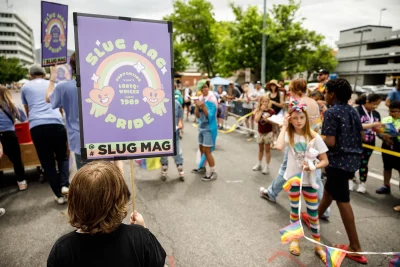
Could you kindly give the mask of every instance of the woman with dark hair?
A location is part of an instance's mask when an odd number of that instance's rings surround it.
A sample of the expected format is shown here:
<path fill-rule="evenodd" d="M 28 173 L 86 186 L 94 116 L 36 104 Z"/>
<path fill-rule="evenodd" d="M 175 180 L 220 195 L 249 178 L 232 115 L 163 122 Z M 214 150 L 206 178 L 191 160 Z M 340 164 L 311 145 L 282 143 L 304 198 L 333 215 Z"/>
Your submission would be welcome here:
<path fill-rule="evenodd" d="M 381 96 L 377 94 L 368 94 L 370 95 L 362 94 L 355 102 L 358 106 L 355 108 L 359 114 L 364 131 L 365 137 L 364 143 L 369 144 L 367 145 L 375 146 L 375 131 L 372 130 L 375 128 L 379 128 L 381 125 L 381 117 L 379 113 L 375 110 L 378 107 L 382 100 Z M 363 152 L 361 156 L 361 164 L 359 169 L 360 183 L 357 192 L 365 194 L 366 190 L 366 184 L 368 172 L 368 166 L 369 160 L 372 154 L 373 150 L 368 148 L 363 147 Z M 352 191 L 354 190 L 354 183 L 352 178 L 349 182 L 349 190 Z"/>
<path fill-rule="evenodd" d="M 17 136 L 16 136 L 14 124 L 16 119 L 22 122 L 27 120 L 26 116 L 24 112 L 21 108 L 16 107 L 12 99 L 9 89 L 3 86 L 0 86 L 0 154 L 0 159 L 2 158 L 3 154 L 7 155 L 11 162 L 13 163 L 14 171 L 19 189 L 20 190 L 26 190 L 27 184 L 25 179 L 25 175 L 24 166 L 22 161 L 20 147 Z"/>
<path fill-rule="evenodd" d="M 134 267 L 145 266 L 164 267 L 166 253 L 156 238 L 146 227 L 142 215 L 134 211 L 130 218 L 130 226 L 122 223 L 127 214 L 130 200 L 130 193 L 123 175 L 117 166 L 111 162 L 97 161 L 86 165 L 77 172 L 71 183 L 68 196 L 68 212 L 70 225 L 78 229 L 63 236 L 54 244 L 47 261 L 47 267 L 81 267 L 94 266 L 99 267 L 103 266 Z"/>

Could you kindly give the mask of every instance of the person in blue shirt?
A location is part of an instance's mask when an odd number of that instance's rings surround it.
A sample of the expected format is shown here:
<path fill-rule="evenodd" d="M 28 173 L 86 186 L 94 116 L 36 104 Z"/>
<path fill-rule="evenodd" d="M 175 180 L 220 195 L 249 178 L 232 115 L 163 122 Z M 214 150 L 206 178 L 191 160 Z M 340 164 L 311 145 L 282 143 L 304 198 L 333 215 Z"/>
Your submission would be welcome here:
<path fill-rule="evenodd" d="M 60 204 L 64 204 L 66 200 L 63 195 L 68 194 L 69 182 L 69 168 L 67 152 L 67 134 L 60 111 L 53 108 L 50 104 L 45 101 L 47 89 L 50 83 L 54 83 L 54 80 L 49 81 L 44 79 L 46 74 L 45 69 L 37 65 L 30 67 L 30 73 L 32 80 L 24 85 L 21 90 L 21 97 L 29 120 L 31 136 L 34 144 L 41 164 L 44 171 L 44 176 L 49 182 L 55 196 L 55 200 Z M 58 174 L 56 168 L 55 161 L 56 159 L 59 172 Z"/>
<path fill-rule="evenodd" d="M 78 90 L 76 84 L 76 80 L 74 79 L 69 81 L 63 82 L 56 85 L 54 82 L 50 82 L 47 89 L 46 96 L 46 102 L 51 104 L 52 108 L 54 109 L 62 107 L 65 112 L 66 124 L 68 139 L 69 149 L 74 153 L 75 157 L 76 165 L 78 170 L 84 165 L 81 161 L 80 142 L 80 130 L 79 115 L 78 94 Z M 75 53 L 73 53 L 70 58 L 70 65 L 74 76 L 76 72 L 76 68 Z M 56 66 L 52 66 L 50 69 L 51 76 L 49 81 L 54 81 L 57 76 L 57 70 Z"/>
<path fill-rule="evenodd" d="M 396 90 L 392 91 L 388 96 L 385 102 L 385 104 L 388 108 L 389 107 L 391 103 L 395 101 L 399 101 L 400 99 L 400 77 L 398 80 L 397 78 L 397 83 L 396 88 L 397 86 Z"/>
<path fill-rule="evenodd" d="M 180 146 L 180 137 L 179 139 L 180 131 L 178 130 L 182 129 L 183 123 L 183 110 L 181 104 L 177 101 L 179 100 L 175 99 L 175 121 L 176 125 L 175 129 L 176 139 L 176 156 L 174 156 L 175 164 L 176 164 L 181 181 L 184 181 L 183 159 L 183 155 Z M 168 157 L 161 157 L 162 170 L 161 171 L 161 178 L 164 182 L 165 181 L 167 177 L 168 163 Z"/>
<path fill-rule="evenodd" d="M 0 154 L 0 159 L 2 158 L 3 154 L 7 155 L 11 162 L 13 163 L 14 171 L 19 189 L 20 190 L 26 190 L 27 186 L 27 183 L 25 179 L 25 174 L 24 167 L 21 156 L 20 146 L 15 131 L 14 123 L 16 118 L 17 119 L 22 122 L 26 121 L 26 116 L 23 110 L 15 106 L 12 100 L 11 94 L 7 88 L 3 86 L 0 86 Z"/>

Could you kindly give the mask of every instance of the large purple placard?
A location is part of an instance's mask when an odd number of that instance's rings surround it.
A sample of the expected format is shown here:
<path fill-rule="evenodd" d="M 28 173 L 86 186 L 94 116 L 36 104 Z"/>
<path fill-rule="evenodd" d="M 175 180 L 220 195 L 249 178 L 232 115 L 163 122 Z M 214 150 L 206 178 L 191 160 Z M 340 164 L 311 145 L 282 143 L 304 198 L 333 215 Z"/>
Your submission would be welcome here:
<path fill-rule="evenodd" d="M 42 57 L 41 61 L 43 66 L 50 66 L 56 64 L 63 64 L 67 63 L 67 40 L 68 10 L 68 6 L 49 2 L 41 1 L 41 29 Z"/>
<path fill-rule="evenodd" d="M 82 159 L 139 158 L 175 155 L 174 100 L 172 86 L 172 65 L 171 24 L 164 21 L 150 21 L 74 13 L 75 37 L 77 60 L 77 82 L 80 94 L 80 114 Z"/>

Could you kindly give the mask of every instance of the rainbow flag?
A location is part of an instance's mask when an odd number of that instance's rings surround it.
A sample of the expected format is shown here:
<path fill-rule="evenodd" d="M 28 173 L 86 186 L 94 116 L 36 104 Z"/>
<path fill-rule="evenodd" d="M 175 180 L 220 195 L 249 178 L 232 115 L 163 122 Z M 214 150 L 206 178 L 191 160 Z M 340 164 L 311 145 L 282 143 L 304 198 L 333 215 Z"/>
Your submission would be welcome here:
<path fill-rule="evenodd" d="M 283 244 L 291 242 L 294 239 L 298 239 L 304 237 L 304 233 L 299 220 L 296 222 L 291 224 L 279 230 L 279 231 L 281 235 L 281 240 Z"/>
<path fill-rule="evenodd" d="M 162 158 L 158 157 L 155 157 L 157 158 L 153 158 L 141 159 L 135 161 L 140 165 L 141 168 L 148 170 L 156 170 L 162 167 L 160 160 Z"/>
<path fill-rule="evenodd" d="M 340 267 L 341 264 L 343 260 L 346 255 L 346 253 L 333 248 L 326 247 L 326 260 L 327 258 L 326 265 L 328 267 Z"/>

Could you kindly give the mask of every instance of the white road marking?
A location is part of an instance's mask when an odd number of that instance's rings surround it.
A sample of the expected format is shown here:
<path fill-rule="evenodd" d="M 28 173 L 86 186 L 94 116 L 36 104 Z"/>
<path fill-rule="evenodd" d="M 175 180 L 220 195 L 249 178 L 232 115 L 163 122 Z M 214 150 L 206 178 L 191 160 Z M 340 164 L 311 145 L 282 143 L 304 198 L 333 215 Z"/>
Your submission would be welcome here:
<path fill-rule="evenodd" d="M 381 176 L 381 175 L 370 172 L 368 172 L 368 176 L 383 181 L 383 179 L 384 181 L 383 176 Z M 398 186 L 399 186 L 399 181 L 395 180 L 392 177 L 391 181 L 391 184 Z"/>
<path fill-rule="evenodd" d="M 226 181 L 226 183 L 241 183 L 244 181 L 240 180 L 235 180 L 237 181 Z"/>

